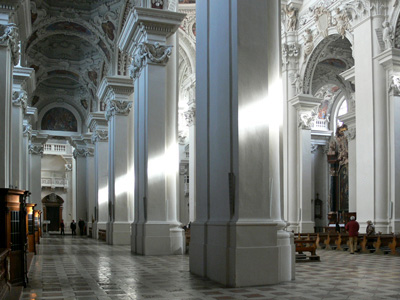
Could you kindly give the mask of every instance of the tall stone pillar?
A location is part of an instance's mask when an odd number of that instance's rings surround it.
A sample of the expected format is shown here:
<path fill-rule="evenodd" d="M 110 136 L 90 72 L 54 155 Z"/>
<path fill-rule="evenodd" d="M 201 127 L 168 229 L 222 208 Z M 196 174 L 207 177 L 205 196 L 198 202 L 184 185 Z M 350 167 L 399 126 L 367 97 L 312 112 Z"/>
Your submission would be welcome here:
<path fill-rule="evenodd" d="M 2 69 L 0 73 L 0 187 L 7 188 L 15 183 L 11 183 L 10 174 L 10 146 L 11 142 L 10 137 L 10 123 L 12 95 L 13 66 L 17 64 L 19 59 L 18 30 L 15 24 L 2 24 L 0 19 L 0 65 Z"/>
<path fill-rule="evenodd" d="M 44 145 L 47 140 L 47 136 L 40 135 L 36 132 L 33 132 L 31 141 L 29 145 L 30 163 L 30 185 L 29 190 L 31 193 L 30 198 L 30 202 L 37 204 L 36 209 L 43 211 L 41 197 L 41 161 L 43 154 L 44 149 Z"/>
<path fill-rule="evenodd" d="M 76 219 L 76 223 L 80 219 L 87 221 L 88 209 L 88 201 L 87 194 L 86 190 L 88 185 L 87 180 L 86 172 L 87 162 L 87 156 L 90 154 L 83 140 L 79 139 L 72 142 L 74 147 L 73 156 L 75 160 L 75 167 L 72 172 L 75 172 L 76 180 L 75 196 L 76 202 L 75 211 Z"/>
<path fill-rule="evenodd" d="M 355 69 L 355 99 L 362 99 L 362 104 L 356 105 L 356 116 L 362 116 L 356 118 L 357 135 L 356 144 L 357 161 L 363 163 L 357 163 L 357 218 L 361 227 L 361 231 L 365 230 L 367 220 L 373 219 L 377 231 L 388 233 L 388 172 L 388 145 L 387 110 L 387 101 L 382 101 L 387 97 L 385 71 L 377 58 L 381 51 L 381 47 L 375 30 L 381 30 L 387 7 L 386 1 L 378 0 L 370 0 L 359 4 L 365 8 L 355 5 L 354 10 L 349 10 L 353 15 L 353 20 L 358 20 L 353 25 L 354 42 L 353 47 L 353 57 L 356 62 Z M 367 16 L 359 15 L 363 9 L 371 11 Z"/>
<path fill-rule="evenodd" d="M 194 99 L 190 99 L 188 105 L 188 110 L 184 113 L 187 124 L 189 128 L 189 222 L 194 222 L 196 213 L 196 127 L 195 123 L 196 115 L 196 104 Z"/>
<path fill-rule="evenodd" d="M 282 56 L 283 63 L 282 76 L 284 96 L 284 103 L 283 144 L 283 162 L 284 218 L 289 222 L 288 230 L 298 232 L 299 226 L 298 186 L 297 188 L 298 181 L 297 164 L 298 166 L 297 142 L 298 128 L 296 108 L 290 104 L 290 100 L 298 94 L 302 93 L 302 82 L 299 73 L 300 46 L 298 44 L 298 36 L 296 30 L 296 26 L 287 26 L 289 22 L 285 22 L 286 26 L 282 39 Z M 297 6 L 293 1 L 290 5 Z"/>
<path fill-rule="evenodd" d="M 88 119 L 88 123 L 89 127 L 92 132 L 92 142 L 95 146 L 95 203 L 96 211 L 95 222 L 93 226 L 93 237 L 98 238 L 98 230 L 107 230 L 108 223 L 109 209 L 108 175 L 109 158 L 108 157 L 108 123 L 103 112 L 98 112 L 96 113 L 91 113 Z"/>
<path fill-rule="evenodd" d="M 13 94 L 12 98 L 10 138 L 11 143 L 10 160 L 10 184 L 18 188 L 23 189 L 25 172 L 23 174 L 23 164 L 25 151 L 23 151 L 23 120 L 25 112 L 27 108 L 28 93 L 33 93 L 34 70 L 30 68 L 15 67 L 13 73 Z"/>
<path fill-rule="evenodd" d="M 281 81 L 280 40 L 280 1 L 269 0 L 255 1 L 231 0 L 228 6 L 226 1 L 201 1 L 196 4 L 197 14 L 197 53 L 203 54 L 197 56 L 196 119 L 196 218 L 191 227 L 190 262 L 190 271 L 228 286 L 248 286 L 273 284 L 294 279 L 294 257 L 293 234 L 282 230 L 286 225 L 282 218 L 282 193 L 281 171 L 282 161 L 281 134 L 283 119 L 283 101 Z"/>
<path fill-rule="evenodd" d="M 170 47 L 168 43 L 184 18 L 184 14 L 161 10 L 140 8 L 136 7 L 129 15 L 118 42 L 120 49 L 133 57 L 131 68 L 131 76 L 134 80 L 135 100 L 134 112 L 135 126 L 135 221 L 132 226 L 132 252 L 147 255 L 154 255 L 179 254 L 183 252 L 183 235 L 177 220 L 178 193 L 177 182 L 179 169 L 177 135 L 177 118 L 171 118 L 177 107 L 177 93 L 169 89 L 176 90 L 177 86 L 171 84 L 171 79 L 167 79 L 168 71 L 167 64 L 172 53 L 177 51 L 177 47 Z"/>
<path fill-rule="evenodd" d="M 88 230 L 87 234 L 89 235 L 89 228 L 92 228 L 92 235 L 89 237 L 95 237 L 94 225 L 95 221 L 95 207 L 96 191 L 95 189 L 96 185 L 95 178 L 96 180 L 95 171 L 95 164 L 94 149 L 93 145 L 89 144 L 88 145 L 86 160 L 86 181 L 87 185 L 86 194 L 88 209 L 88 213 L 87 226 Z"/>
<path fill-rule="evenodd" d="M 23 154 L 22 155 L 22 167 L 23 181 L 20 189 L 29 190 L 30 188 L 30 158 L 29 147 L 32 136 L 32 124 L 37 121 L 37 108 L 31 107 L 28 106 L 25 112 L 23 123 L 23 129 L 22 150 Z"/>
<path fill-rule="evenodd" d="M 132 222 L 133 208 L 134 179 L 133 150 L 130 143 L 133 139 L 133 113 L 130 113 L 132 107 L 133 93 L 133 81 L 128 77 L 105 77 L 102 82 L 98 91 L 98 98 L 107 105 L 106 114 L 106 118 L 108 121 L 109 151 L 109 174 L 108 178 L 109 184 L 109 200 L 110 204 L 109 219 L 109 224 L 107 238 L 107 243 L 118 245 L 130 245 L 130 227 Z"/>
<path fill-rule="evenodd" d="M 296 108 L 298 114 L 297 118 L 298 122 L 297 152 L 298 166 L 297 170 L 298 200 L 298 212 L 299 228 L 300 232 L 314 232 L 314 228 L 315 224 L 312 213 L 313 210 L 311 205 L 314 198 L 312 190 L 313 185 L 312 180 L 312 164 L 311 141 L 311 128 L 317 114 L 317 110 L 322 100 L 323 99 L 312 97 L 314 96 L 301 94 L 295 97 L 290 100 L 291 105 Z"/>
<path fill-rule="evenodd" d="M 381 65 L 385 68 L 386 72 L 388 92 L 387 98 L 388 114 L 387 119 L 388 123 L 389 151 L 389 192 L 388 215 L 390 224 L 389 228 L 389 232 L 400 232 L 400 166 L 400 86 L 400 50 L 395 48 L 389 48 L 380 54 L 377 58 Z"/>

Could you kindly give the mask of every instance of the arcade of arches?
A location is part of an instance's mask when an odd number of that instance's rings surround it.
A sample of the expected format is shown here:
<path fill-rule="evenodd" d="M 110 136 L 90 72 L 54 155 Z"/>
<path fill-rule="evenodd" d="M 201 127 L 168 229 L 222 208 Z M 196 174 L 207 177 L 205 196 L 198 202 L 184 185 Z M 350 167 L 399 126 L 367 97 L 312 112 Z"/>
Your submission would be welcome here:
<path fill-rule="evenodd" d="M 29 202 L 36 203 L 56 232 L 61 218 L 67 224 L 76 219 L 84 218 L 89 236 L 96 240 L 102 231 L 109 245 L 130 245 L 132 253 L 144 255 L 185 254 L 186 248 L 184 225 L 191 224 L 190 272 L 230 286 L 247 286 L 277 283 L 294 279 L 293 232 L 321 232 L 333 222 L 345 223 L 348 214 L 355 213 L 364 232 L 367 220 L 372 220 L 377 232 L 388 233 L 400 231 L 400 63 L 400 3 L 396 0 L 264 0 L 254 1 L 232 0 L 205 1 L 169 0 L 50 0 L 0 0 L 0 186 L 31 191 Z"/>

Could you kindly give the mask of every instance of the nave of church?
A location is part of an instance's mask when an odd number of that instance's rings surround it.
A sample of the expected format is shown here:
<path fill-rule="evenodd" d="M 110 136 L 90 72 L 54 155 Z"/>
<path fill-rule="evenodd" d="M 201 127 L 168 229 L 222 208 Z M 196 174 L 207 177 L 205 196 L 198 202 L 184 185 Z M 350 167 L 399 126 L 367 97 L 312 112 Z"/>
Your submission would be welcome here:
<path fill-rule="evenodd" d="M 43 238 L 31 267 L 28 286 L 23 290 L 22 299 L 41 300 L 143 300 L 147 299 L 162 300 L 207 300 L 230 299 L 278 299 L 315 300 L 326 299 L 335 300 L 400 299 L 400 287 L 398 283 L 400 276 L 400 259 L 396 256 L 365 254 L 348 255 L 347 251 L 334 251 L 322 250 L 317 252 L 321 257 L 321 262 L 301 263 L 296 265 L 296 280 L 275 285 L 240 288 L 229 288 L 189 273 L 189 256 L 168 256 L 146 257 L 131 254 L 128 246 L 113 246 L 91 239 L 79 237 L 52 235 L 48 238 Z"/>
<path fill-rule="evenodd" d="M 145 257 L 185 255 L 189 246 L 189 272 L 229 287 L 261 286 L 293 281 L 297 271 L 295 234 L 311 234 L 333 240 L 333 234 L 344 243 L 348 236 L 343 227 L 354 216 L 363 235 L 370 220 L 377 234 L 368 241 L 386 247 L 399 248 L 400 212 L 400 0 L 128 0 L 0 0 L 0 219 L 3 224 L 0 239 L 1 261 L 11 260 L 11 273 L 0 277 L 4 291 L 9 283 L 24 284 L 24 254 L 33 255 L 41 236 L 82 224 L 84 234 L 95 241 L 104 241 L 108 247 L 125 247 L 127 252 Z"/>

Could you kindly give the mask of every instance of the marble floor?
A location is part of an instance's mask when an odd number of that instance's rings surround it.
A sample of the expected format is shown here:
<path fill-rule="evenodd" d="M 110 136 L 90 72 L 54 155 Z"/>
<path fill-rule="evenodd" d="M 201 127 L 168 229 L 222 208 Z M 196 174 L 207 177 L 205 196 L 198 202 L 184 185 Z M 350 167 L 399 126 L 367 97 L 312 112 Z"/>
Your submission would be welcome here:
<path fill-rule="evenodd" d="M 246 288 L 225 288 L 217 284 L 189 274 L 189 256 L 147 257 L 131 255 L 129 246 L 110 246 L 102 242 L 86 238 L 66 236 L 52 236 L 41 240 L 38 253 L 33 260 L 29 275 L 29 285 L 23 290 L 22 299 L 77 299 L 81 300 L 132 299 L 156 299 L 161 300 L 172 299 L 176 300 L 231 299 L 400 299 L 400 256 L 365 254 L 351 255 L 346 252 L 320 250 L 321 262 L 296 263 L 296 280 L 278 285 Z"/>

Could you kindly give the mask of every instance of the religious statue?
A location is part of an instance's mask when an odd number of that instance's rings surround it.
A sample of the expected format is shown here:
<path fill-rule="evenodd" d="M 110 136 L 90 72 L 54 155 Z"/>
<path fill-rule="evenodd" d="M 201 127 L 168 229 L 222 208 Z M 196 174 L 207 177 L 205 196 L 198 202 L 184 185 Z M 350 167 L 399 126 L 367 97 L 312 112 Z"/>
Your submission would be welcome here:
<path fill-rule="evenodd" d="M 340 8 L 336 8 L 335 13 L 336 11 L 336 15 L 334 16 L 334 20 L 333 25 L 337 27 L 336 28 L 339 34 L 340 34 L 343 40 L 345 37 L 346 30 L 350 30 L 351 29 L 349 19 L 347 14 L 346 11 L 342 11 Z"/>
<path fill-rule="evenodd" d="M 393 47 L 393 30 L 389 22 L 385 21 L 382 25 L 383 30 L 382 33 L 382 38 L 385 45 L 385 49 L 388 49 Z"/>
<path fill-rule="evenodd" d="M 286 29 L 288 32 L 297 30 L 296 29 L 297 21 L 297 17 L 298 9 L 294 7 L 292 3 L 288 4 L 290 5 L 285 5 L 283 9 L 286 15 Z"/>
<path fill-rule="evenodd" d="M 305 34 L 303 36 L 305 42 L 304 43 L 304 61 L 306 61 L 306 59 L 308 56 L 312 51 L 314 47 L 313 35 L 311 29 L 307 29 L 305 32 Z"/>
<path fill-rule="evenodd" d="M 294 76 L 294 81 L 293 79 L 292 85 L 295 85 L 296 95 L 300 94 L 302 91 L 303 86 L 301 78 L 299 73 L 297 72 Z"/>

